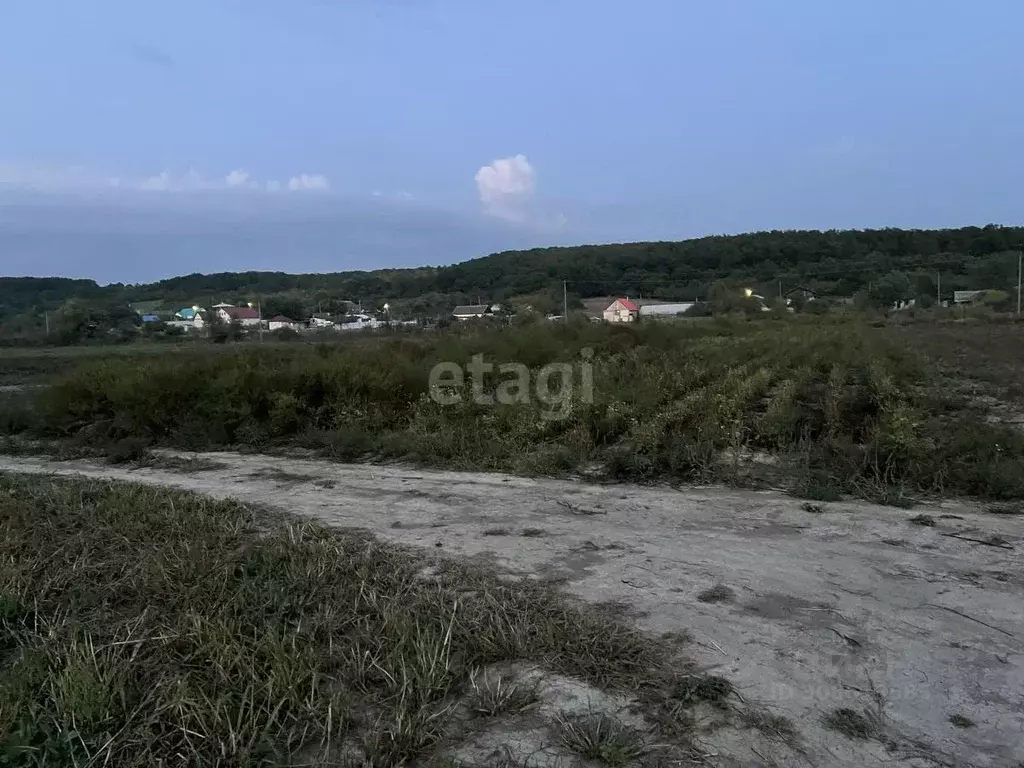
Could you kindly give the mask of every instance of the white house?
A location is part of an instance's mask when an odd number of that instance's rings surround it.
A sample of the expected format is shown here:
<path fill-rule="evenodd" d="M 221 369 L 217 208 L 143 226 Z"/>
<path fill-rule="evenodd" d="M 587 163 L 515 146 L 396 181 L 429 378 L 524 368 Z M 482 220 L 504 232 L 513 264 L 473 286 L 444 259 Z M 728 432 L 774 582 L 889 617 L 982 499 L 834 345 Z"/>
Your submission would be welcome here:
<path fill-rule="evenodd" d="M 463 321 L 470 319 L 483 317 L 491 313 L 491 308 L 487 305 L 461 305 L 456 307 L 453 313 L 453 318 Z"/>
<path fill-rule="evenodd" d="M 974 301 L 987 292 L 983 290 L 958 290 L 954 292 L 954 304 L 970 303 Z"/>
<path fill-rule="evenodd" d="M 217 312 L 220 319 L 226 323 L 237 322 L 243 327 L 259 327 L 261 323 L 260 313 L 256 309 L 248 307 L 221 307 Z"/>
<path fill-rule="evenodd" d="M 370 316 L 363 314 L 359 314 L 345 318 L 345 322 L 339 323 L 338 328 L 343 331 L 351 331 L 371 329 L 375 329 L 387 325 Z"/>
<path fill-rule="evenodd" d="M 676 316 L 684 313 L 694 306 L 694 302 L 681 302 L 681 303 L 647 304 L 640 306 L 639 311 L 640 317 L 655 316 Z"/>
<path fill-rule="evenodd" d="M 268 328 L 272 331 L 285 329 L 294 330 L 298 330 L 302 325 L 282 315 L 278 315 L 268 320 Z"/>
<path fill-rule="evenodd" d="M 603 317 L 606 322 L 632 322 L 636 320 L 639 312 L 637 306 L 627 298 L 618 298 L 603 311 Z"/>
<path fill-rule="evenodd" d="M 309 321 L 309 327 L 314 329 L 323 330 L 331 329 L 332 330 L 337 330 L 338 326 L 328 317 L 314 315 Z"/>

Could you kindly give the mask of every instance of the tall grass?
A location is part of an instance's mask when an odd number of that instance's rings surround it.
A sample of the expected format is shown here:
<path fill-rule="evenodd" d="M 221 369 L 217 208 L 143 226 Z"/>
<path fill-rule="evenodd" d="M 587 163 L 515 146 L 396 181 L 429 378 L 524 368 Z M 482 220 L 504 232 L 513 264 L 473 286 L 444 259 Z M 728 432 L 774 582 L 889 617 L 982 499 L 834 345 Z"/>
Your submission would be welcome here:
<path fill-rule="evenodd" d="M 386 338 L 358 344 L 249 347 L 214 355 L 198 351 L 140 359 L 111 359 L 86 363 L 37 397 L 38 428 L 50 436 L 91 441 L 138 437 L 155 444 L 192 448 L 305 446 L 343 460 L 400 459 L 451 467 L 550 473 L 583 470 L 621 479 L 746 482 L 771 479 L 802 487 L 818 485 L 869 496 L 951 492 L 1002 497 L 1024 496 L 1024 434 L 984 423 L 984 415 L 956 397 L 950 383 L 890 332 L 850 319 L 809 323 L 784 320 L 643 325 L 638 327 L 540 326 L 426 337 Z M 546 406 L 535 399 L 512 405 L 477 405 L 466 382 L 462 403 L 443 406 L 428 398 L 429 372 L 438 361 L 466 364 L 477 352 L 493 363 L 520 362 L 535 370 L 551 361 L 578 363 L 583 349 L 593 349 L 593 402 L 574 395 L 560 419 L 544 419 Z M 502 377 L 491 374 L 488 389 Z"/>
<path fill-rule="evenodd" d="M 237 504 L 133 485 L 18 477 L 0 474 L 0 764 L 7 766 L 232 766 L 338 764 L 398 766 L 428 752 L 446 731 L 453 708 L 483 665 L 525 659 L 599 685 L 630 684 L 654 672 L 662 657 L 658 646 L 605 614 L 574 609 L 537 584 L 508 584 L 470 569 L 449 564 L 427 579 L 424 558 L 362 536 L 266 517 Z"/>

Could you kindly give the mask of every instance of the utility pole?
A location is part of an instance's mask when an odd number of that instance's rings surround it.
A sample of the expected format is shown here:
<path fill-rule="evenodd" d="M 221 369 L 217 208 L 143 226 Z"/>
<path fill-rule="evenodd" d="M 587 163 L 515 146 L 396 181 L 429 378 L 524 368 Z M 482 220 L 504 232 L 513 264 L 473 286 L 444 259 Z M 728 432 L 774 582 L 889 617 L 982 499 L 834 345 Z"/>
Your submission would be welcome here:
<path fill-rule="evenodd" d="M 779 294 L 779 298 L 782 299 L 783 297 L 782 281 L 780 279 L 778 283 Z"/>
<path fill-rule="evenodd" d="M 46 336 L 50 336 L 50 329 L 49 316 L 48 312 L 44 312 L 45 328 Z"/>
<path fill-rule="evenodd" d="M 261 343 L 264 337 L 263 334 L 263 322 L 261 306 L 261 300 L 258 296 L 257 301 L 257 305 L 259 325 L 259 339 Z"/>
<path fill-rule="evenodd" d="M 567 282 L 563 280 L 563 322 L 568 323 L 567 296 Z"/>
<path fill-rule="evenodd" d="M 941 273 L 937 273 L 937 279 L 936 283 L 937 287 L 936 300 L 936 305 L 937 307 L 941 306 Z"/>
<path fill-rule="evenodd" d="M 1018 252 L 1018 274 L 1017 297 L 1017 304 L 1016 314 L 1019 319 L 1021 313 L 1021 299 L 1022 277 L 1022 262 L 1024 262 L 1024 248 Z"/>

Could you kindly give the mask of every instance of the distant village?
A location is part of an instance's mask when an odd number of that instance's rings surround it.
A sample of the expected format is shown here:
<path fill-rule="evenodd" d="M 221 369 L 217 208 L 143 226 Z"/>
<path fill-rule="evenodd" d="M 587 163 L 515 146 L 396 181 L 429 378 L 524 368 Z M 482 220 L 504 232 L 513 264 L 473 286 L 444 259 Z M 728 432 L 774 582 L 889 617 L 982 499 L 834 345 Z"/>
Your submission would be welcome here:
<path fill-rule="evenodd" d="M 290 331 L 298 332 L 321 331 L 357 331 L 394 327 L 430 325 L 437 321 L 423 320 L 395 320 L 391 318 L 389 305 L 385 304 L 377 311 L 365 312 L 355 302 L 345 302 L 349 311 L 343 315 L 313 314 L 307 318 L 292 318 L 281 315 L 265 317 L 258 303 L 240 306 L 227 303 L 218 303 L 209 308 L 198 306 L 185 307 L 176 311 L 170 319 L 155 313 L 139 311 L 142 324 L 157 324 L 187 332 L 201 332 L 216 323 L 235 325 L 245 330 Z M 621 297 L 596 305 L 591 300 L 581 314 L 592 322 L 622 323 L 635 321 L 642 317 L 666 317 L 682 315 L 694 306 L 694 302 L 669 303 Z M 486 319 L 510 319 L 516 315 L 506 304 L 479 304 L 455 306 L 449 319 L 458 322 Z M 563 320 L 565 315 L 548 314 L 545 318 L 552 321 Z"/>
<path fill-rule="evenodd" d="M 200 332 L 217 323 L 237 325 L 244 330 L 263 329 L 270 331 L 316 331 L 320 330 L 351 331 L 391 327 L 420 325 L 418 320 L 390 320 L 387 303 L 379 313 L 370 314 L 364 313 L 353 303 L 351 312 L 339 317 L 318 313 L 304 319 L 294 319 L 278 314 L 265 319 L 259 305 L 236 306 L 228 303 L 219 303 L 207 309 L 199 306 L 185 307 L 175 312 L 172 319 L 166 320 L 157 314 L 141 313 L 141 320 L 144 325 L 161 323 L 167 327 L 180 329 L 186 332 Z"/>
<path fill-rule="evenodd" d="M 178 309 L 171 318 L 154 313 L 137 310 L 143 325 L 156 324 L 186 332 L 203 332 L 213 324 L 233 325 L 246 331 L 259 330 L 292 332 L 357 331 L 404 327 L 430 327 L 438 324 L 438 318 L 396 320 L 392 318 L 389 305 L 385 302 L 379 310 L 364 311 L 359 303 L 341 302 L 348 310 L 343 315 L 315 313 L 306 318 L 292 318 L 278 314 L 265 318 L 258 303 L 239 306 L 227 303 L 218 303 L 209 308 L 194 306 Z M 669 302 L 653 299 L 619 297 L 584 300 L 584 309 L 577 313 L 591 322 L 630 323 L 646 318 L 665 319 L 689 314 L 698 302 Z M 508 321 L 516 316 L 510 305 L 479 303 L 456 306 L 448 319 L 449 323 L 490 319 Z M 988 292 L 982 291 L 956 291 L 953 303 L 959 305 L 971 303 Z M 764 312 L 771 311 L 771 301 L 747 289 L 744 297 Z M 891 309 L 910 309 L 916 304 L 914 300 L 896 302 Z M 544 317 L 550 321 L 564 320 L 563 314 L 548 314 Z M 816 297 L 807 292 L 801 297 L 805 301 L 814 301 Z M 784 301 L 786 309 L 793 311 L 792 300 L 787 297 Z"/>

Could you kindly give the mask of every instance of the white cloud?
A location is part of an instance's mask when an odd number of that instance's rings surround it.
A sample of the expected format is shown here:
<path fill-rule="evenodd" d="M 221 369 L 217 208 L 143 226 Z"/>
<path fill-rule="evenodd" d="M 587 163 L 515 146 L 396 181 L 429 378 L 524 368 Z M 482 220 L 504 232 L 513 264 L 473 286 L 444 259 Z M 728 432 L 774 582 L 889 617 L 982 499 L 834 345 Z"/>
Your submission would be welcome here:
<path fill-rule="evenodd" d="M 247 172 L 240 170 L 234 170 L 229 173 L 225 179 L 226 186 L 230 188 L 244 187 L 248 187 L 250 176 Z"/>
<path fill-rule="evenodd" d="M 236 168 L 223 177 L 208 178 L 193 167 L 180 174 L 165 170 L 152 176 L 134 177 L 111 175 L 77 166 L 61 167 L 50 167 L 0 161 L 0 185 L 53 192 L 110 190 L 155 192 L 244 191 L 278 192 L 285 188 L 293 191 L 312 190 L 330 190 L 330 183 L 326 176 L 318 174 L 300 174 L 283 183 L 277 180 L 260 181 L 246 171 Z"/>
<path fill-rule="evenodd" d="M 159 174 L 143 180 L 139 186 L 140 189 L 150 191 L 166 191 L 171 189 L 172 181 L 169 171 L 164 171 Z"/>
<path fill-rule="evenodd" d="M 305 174 L 301 174 L 290 179 L 288 183 L 288 189 L 292 191 L 309 190 L 328 190 L 330 187 L 330 182 L 325 176 L 316 174 L 312 175 Z"/>
<path fill-rule="evenodd" d="M 135 185 L 140 189 L 148 191 L 173 192 L 206 190 L 220 188 L 228 185 L 206 180 L 197 170 L 191 168 L 181 176 L 175 176 L 167 170 L 143 180 Z"/>
<path fill-rule="evenodd" d="M 489 214 L 512 221 L 522 222 L 528 220 L 536 186 L 536 171 L 524 155 L 519 154 L 512 157 L 500 158 L 481 168 L 476 173 L 475 178 L 481 203 Z"/>

